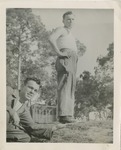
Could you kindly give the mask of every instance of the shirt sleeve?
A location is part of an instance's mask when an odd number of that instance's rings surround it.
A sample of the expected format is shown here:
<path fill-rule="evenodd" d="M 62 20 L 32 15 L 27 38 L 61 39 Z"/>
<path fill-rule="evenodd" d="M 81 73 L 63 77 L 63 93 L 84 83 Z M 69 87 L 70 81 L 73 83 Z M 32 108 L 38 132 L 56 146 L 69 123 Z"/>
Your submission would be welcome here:
<path fill-rule="evenodd" d="M 40 124 L 35 123 L 31 116 L 30 112 L 26 107 L 25 109 L 24 107 L 23 112 L 19 113 L 20 121 L 21 125 L 26 129 L 29 134 L 40 138 L 43 137 L 47 139 L 50 139 L 51 138 L 53 133 L 52 128 L 46 127 L 44 127 Z"/>
<path fill-rule="evenodd" d="M 31 116 L 29 109 L 28 110 L 25 106 L 23 110 L 23 111 L 19 113 L 20 121 L 21 125 L 25 128 L 31 130 L 36 130 L 43 129 L 42 125 L 40 124 L 35 123 Z"/>

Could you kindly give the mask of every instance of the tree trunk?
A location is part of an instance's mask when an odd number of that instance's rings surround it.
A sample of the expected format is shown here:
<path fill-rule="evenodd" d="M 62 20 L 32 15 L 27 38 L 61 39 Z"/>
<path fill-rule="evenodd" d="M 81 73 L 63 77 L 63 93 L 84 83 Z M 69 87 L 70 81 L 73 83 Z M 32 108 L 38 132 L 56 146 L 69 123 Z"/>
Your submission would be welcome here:
<path fill-rule="evenodd" d="M 18 91 L 20 91 L 21 85 L 21 46 L 19 46 L 19 50 L 18 63 Z"/>

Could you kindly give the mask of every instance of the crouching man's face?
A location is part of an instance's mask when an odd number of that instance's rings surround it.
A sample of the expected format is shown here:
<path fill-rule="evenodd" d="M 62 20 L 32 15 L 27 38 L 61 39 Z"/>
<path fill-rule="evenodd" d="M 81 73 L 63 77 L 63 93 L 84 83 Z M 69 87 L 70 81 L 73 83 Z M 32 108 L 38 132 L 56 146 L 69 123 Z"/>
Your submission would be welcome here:
<path fill-rule="evenodd" d="M 24 85 L 24 86 L 22 90 L 21 91 L 21 98 L 25 99 L 24 100 L 24 101 L 28 101 L 34 98 L 35 96 L 36 98 L 36 94 L 37 96 L 39 91 L 40 85 L 35 82 L 36 81 L 30 80 Z"/>

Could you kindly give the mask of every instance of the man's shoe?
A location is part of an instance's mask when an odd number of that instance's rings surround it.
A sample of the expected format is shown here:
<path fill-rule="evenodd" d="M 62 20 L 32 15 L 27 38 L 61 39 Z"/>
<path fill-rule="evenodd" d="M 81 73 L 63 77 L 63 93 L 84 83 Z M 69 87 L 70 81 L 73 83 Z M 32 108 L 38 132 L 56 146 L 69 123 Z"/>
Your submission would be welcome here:
<path fill-rule="evenodd" d="M 64 124 L 67 123 L 75 123 L 77 121 L 71 117 L 64 116 L 60 116 L 59 121 L 59 122 Z"/>

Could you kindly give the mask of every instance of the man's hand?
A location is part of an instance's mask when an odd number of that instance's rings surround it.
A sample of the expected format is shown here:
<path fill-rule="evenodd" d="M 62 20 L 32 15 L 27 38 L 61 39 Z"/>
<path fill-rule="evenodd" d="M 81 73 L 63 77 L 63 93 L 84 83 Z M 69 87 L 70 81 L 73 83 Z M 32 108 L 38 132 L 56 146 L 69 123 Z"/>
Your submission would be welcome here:
<path fill-rule="evenodd" d="M 63 51 L 65 52 L 60 52 L 59 55 L 60 56 L 68 58 L 72 57 L 71 56 L 71 52 L 67 51 Z"/>
<path fill-rule="evenodd" d="M 59 56 L 66 57 L 68 58 L 68 53 L 66 52 L 59 52 Z"/>
<path fill-rule="evenodd" d="M 9 106 L 7 106 L 7 111 L 9 112 L 10 118 L 16 126 L 17 125 L 18 125 L 20 121 L 19 117 L 16 111 Z"/>
<path fill-rule="evenodd" d="M 18 126 L 19 125 L 20 119 L 17 113 L 15 112 L 12 117 L 13 121 L 13 124 Z"/>
<path fill-rule="evenodd" d="M 65 128 L 66 128 L 66 124 L 62 124 L 61 123 L 54 125 L 52 128 L 52 130 L 53 132 L 60 129 Z"/>

